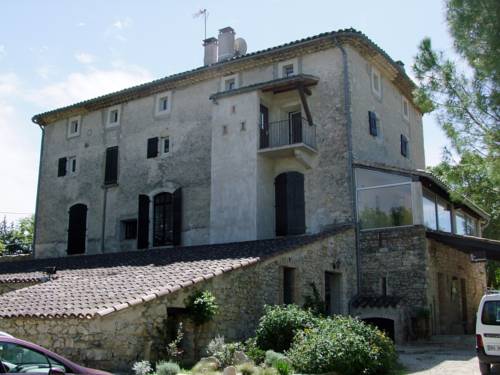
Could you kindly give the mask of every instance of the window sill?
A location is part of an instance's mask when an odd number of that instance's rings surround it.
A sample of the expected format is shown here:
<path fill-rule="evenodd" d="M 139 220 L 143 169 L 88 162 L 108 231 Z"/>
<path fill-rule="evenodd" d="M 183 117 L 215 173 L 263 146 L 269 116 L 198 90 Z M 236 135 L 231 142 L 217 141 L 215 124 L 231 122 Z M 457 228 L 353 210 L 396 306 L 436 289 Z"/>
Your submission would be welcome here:
<path fill-rule="evenodd" d="M 103 183 L 102 188 L 110 188 L 117 187 L 120 185 L 117 183 L 110 183 L 106 184 L 104 184 Z"/>

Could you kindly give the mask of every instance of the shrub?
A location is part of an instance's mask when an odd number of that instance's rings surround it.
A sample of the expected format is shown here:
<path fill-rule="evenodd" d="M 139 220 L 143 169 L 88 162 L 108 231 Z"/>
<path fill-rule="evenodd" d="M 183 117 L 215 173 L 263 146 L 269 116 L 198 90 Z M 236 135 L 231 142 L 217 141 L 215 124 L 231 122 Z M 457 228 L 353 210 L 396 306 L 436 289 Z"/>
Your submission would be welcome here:
<path fill-rule="evenodd" d="M 273 367 L 277 370 L 279 375 L 289 375 L 293 373 L 292 366 L 289 361 L 282 358 L 283 359 L 278 359 L 275 363 Z"/>
<path fill-rule="evenodd" d="M 246 355 L 257 365 L 262 363 L 265 359 L 265 351 L 259 348 L 256 343 L 256 339 L 254 338 L 249 338 L 244 344 L 244 349 L 243 349 Z"/>
<path fill-rule="evenodd" d="M 239 343 L 225 343 L 224 337 L 218 336 L 210 341 L 206 350 L 207 354 L 216 358 L 220 361 L 221 367 L 225 367 L 234 364 L 234 356 L 235 352 L 242 349 L 242 345 Z"/>
<path fill-rule="evenodd" d="M 300 372 L 316 374 L 330 372 L 337 372 L 345 375 L 372 374 L 386 374 L 395 366 L 397 357 L 392 341 L 376 328 L 350 317 L 337 316 L 333 318 L 323 319 L 316 327 L 310 328 L 298 333 L 290 349 L 287 354 L 296 370 Z"/>
<path fill-rule="evenodd" d="M 150 362 L 148 361 L 140 361 L 134 363 L 132 369 L 136 375 L 146 375 L 152 372 L 152 368 Z"/>
<path fill-rule="evenodd" d="M 239 366 L 238 367 L 238 371 L 243 375 L 253 375 L 258 371 L 252 363 L 245 363 Z"/>
<path fill-rule="evenodd" d="M 306 328 L 312 328 L 318 320 L 312 312 L 301 309 L 295 305 L 288 305 L 286 306 L 265 306 L 265 313 L 261 318 L 256 333 L 256 342 L 258 347 L 265 350 L 271 349 L 277 352 L 283 352 L 289 348 L 296 333 Z"/>
<path fill-rule="evenodd" d="M 179 365 L 173 362 L 169 362 L 161 361 L 163 362 L 158 362 L 156 365 L 156 375 L 176 375 L 180 373 L 180 369 Z"/>
<path fill-rule="evenodd" d="M 207 291 L 197 291 L 188 297 L 186 301 L 186 308 L 188 312 L 191 319 L 195 325 L 200 326 L 208 322 L 213 319 L 216 314 L 218 310 L 218 306 L 215 297 L 211 292 Z"/>
<path fill-rule="evenodd" d="M 265 352 L 265 360 L 264 362 L 267 366 L 274 367 L 277 362 L 284 359 L 285 357 L 285 355 L 281 353 L 278 353 L 272 350 L 269 350 Z"/>
<path fill-rule="evenodd" d="M 325 302 L 321 297 L 320 293 L 317 288 L 315 283 L 312 282 L 308 285 L 311 289 L 311 294 L 305 295 L 304 300 L 303 308 L 307 310 L 311 310 L 315 315 L 322 316 L 326 315 L 326 306 Z"/>

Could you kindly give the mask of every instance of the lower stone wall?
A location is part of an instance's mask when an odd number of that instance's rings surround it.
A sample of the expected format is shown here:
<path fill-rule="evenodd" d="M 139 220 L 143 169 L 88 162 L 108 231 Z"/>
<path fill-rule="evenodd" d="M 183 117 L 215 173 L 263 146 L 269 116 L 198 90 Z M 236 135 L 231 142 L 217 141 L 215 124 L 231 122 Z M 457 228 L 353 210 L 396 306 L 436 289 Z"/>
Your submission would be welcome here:
<path fill-rule="evenodd" d="M 243 340 L 253 335 L 265 304 L 277 304 L 282 302 L 282 281 L 283 267 L 295 267 L 295 302 L 300 305 L 304 302 L 304 296 L 312 293 L 310 283 L 314 283 L 324 297 L 324 272 L 336 272 L 341 274 L 342 291 L 341 296 L 342 311 L 347 314 L 349 302 L 356 292 L 356 271 L 354 243 L 354 230 L 348 230 L 343 232 L 251 266 L 229 272 L 194 286 L 146 303 L 127 308 L 103 317 L 90 320 L 70 319 L 56 319 L 52 320 L 27 318 L 7 319 L 0 319 L 0 329 L 43 346 L 84 365 L 112 371 L 129 371 L 133 362 L 137 360 L 155 358 L 153 343 L 159 339 L 159 330 L 163 325 L 171 308 L 183 308 L 187 297 L 196 290 L 205 289 L 212 291 L 220 307 L 217 317 L 196 334 L 197 339 L 198 355 L 205 355 L 203 350 L 211 339 L 218 335 L 224 336 L 228 341 Z M 188 352 L 186 358 L 193 358 L 194 334 L 192 325 L 187 322 L 186 328 L 185 346 Z"/>
<path fill-rule="evenodd" d="M 453 334 L 474 333 L 476 313 L 481 298 L 486 290 L 486 279 L 485 262 L 473 263 L 470 259 L 470 255 L 433 240 L 427 239 L 428 257 L 428 277 L 429 283 L 428 294 L 429 308 L 431 312 L 431 326 L 434 334 Z"/>

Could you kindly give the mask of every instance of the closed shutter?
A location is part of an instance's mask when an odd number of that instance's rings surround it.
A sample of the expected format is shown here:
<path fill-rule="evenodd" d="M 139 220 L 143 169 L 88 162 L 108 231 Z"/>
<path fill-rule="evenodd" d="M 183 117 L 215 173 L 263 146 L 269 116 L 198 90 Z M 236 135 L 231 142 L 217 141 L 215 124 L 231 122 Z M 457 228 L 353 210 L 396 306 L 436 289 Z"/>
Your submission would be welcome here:
<path fill-rule="evenodd" d="M 275 182 L 275 209 L 276 235 L 279 236 L 287 235 L 288 230 L 287 225 L 287 174 L 283 173 L 276 177 Z"/>
<path fill-rule="evenodd" d="M 118 172 L 118 146 L 107 148 L 106 152 L 105 171 L 105 175 L 104 184 L 106 185 L 113 184 L 117 184 Z"/>
<path fill-rule="evenodd" d="M 182 189 L 178 188 L 173 194 L 173 246 L 177 246 L 181 245 L 182 229 Z"/>
<path fill-rule="evenodd" d="M 377 125 L 377 120 L 376 115 L 374 112 L 370 111 L 368 112 L 369 116 L 369 129 L 370 135 L 375 136 L 377 136 L 378 132 Z"/>
<path fill-rule="evenodd" d="M 287 202 L 287 235 L 293 235 L 301 234 L 305 233 L 305 218 L 304 183 L 304 175 L 296 172 L 289 172 L 287 175 L 287 179 L 286 183 L 287 187 L 287 192 L 286 196 Z"/>
<path fill-rule="evenodd" d="M 158 154 L 158 137 L 154 137 L 156 138 L 149 138 L 147 141 L 147 158 L 153 158 L 157 156 Z"/>
<path fill-rule="evenodd" d="M 58 161 L 58 177 L 65 176 L 66 174 L 67 162 L 67 158 L 63 157 L 65 158 L 59 158 Z"/>
<path fill-rule="evenodd" d="M 401 135 L 401 155 L 404 155 L 402 156 L 407 157 L 408 155 L 408 142 L 407 138 L 403 135 Z"/>
<path fill-rule="evenodd" d="M 150 201 L 148 195 L 139 195 L 138 204 L 137 239 L 137 249 L 144 249 L 148 248 L 149 241 L 149 205 Z"/>

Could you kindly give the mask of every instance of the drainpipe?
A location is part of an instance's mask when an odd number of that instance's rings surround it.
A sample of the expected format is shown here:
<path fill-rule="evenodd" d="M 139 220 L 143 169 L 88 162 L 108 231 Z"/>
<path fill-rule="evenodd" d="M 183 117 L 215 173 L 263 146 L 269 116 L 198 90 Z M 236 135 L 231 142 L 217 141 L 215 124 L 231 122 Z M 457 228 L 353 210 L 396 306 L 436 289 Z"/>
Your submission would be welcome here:
<path fill-rule="evenodd" d="M 33 254 L 34 259 L 37 251 L 35 246 L 37 238 L 37 230 L 39 205 L 40 191 L 40 182 L 41 178 L 42 160 L 44 147 L 44 143 L 45 133 L 43 125 L 37 123 L 35 119 L 32 119 L 33 122 L 37 124 L 40 128 L 42 133 L 40 150 L 39 163 L 38 173 L 37 188 L 35 204 L 34 226 L 33 233 L 32 248 Z"/>
<path fill-rule="evenodd" d="M 359 294 L 361 289 L 360 251 L 359 228 L 357 216 L 356 188 L 354 176 L 353 154 L 352 139 L 352 127 L 351 104 L 351 96 L 347 52 L 340 42 L 334 36 L 333 41 L 336 47 L 338 47 L 342 54 L 343 66 L 343 82 L 344 104 L 344 114 L 346 118 L 348 147 L 348 177 L 351 187 L 352 203 L 352 211 L 355 227 L 355 246 L 356 258 L 357 280 L 357 294 Z M 349 305 L 349 312 L 350 310 L 350 303 Z"/>
<path fill-rule="evenodd" d="M 108 188 L 108 187 L 104 185 L 103 198 L 102 221 L 101 232 L 101 242 L 100 240 L 101 253 L 104 253 L 105 249 L 105 240 L 106 220 L 107 196 Z"/>

